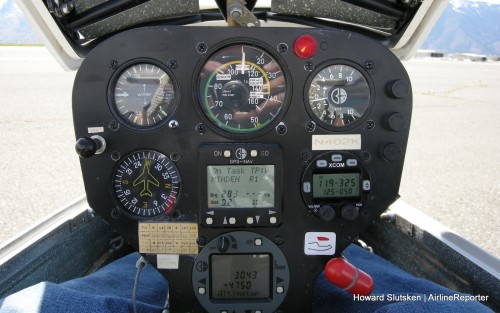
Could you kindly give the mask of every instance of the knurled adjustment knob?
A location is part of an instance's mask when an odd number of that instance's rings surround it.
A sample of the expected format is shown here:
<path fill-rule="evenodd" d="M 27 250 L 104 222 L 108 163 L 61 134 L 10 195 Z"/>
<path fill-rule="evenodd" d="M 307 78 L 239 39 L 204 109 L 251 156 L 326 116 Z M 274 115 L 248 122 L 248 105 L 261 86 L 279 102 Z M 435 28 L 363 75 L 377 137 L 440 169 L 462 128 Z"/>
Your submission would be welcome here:
<path fill-rule="evenodd" d="M 229 249 L 230 241 L 228 237 L 226 236 L 220 236 L 217 240 L 217 249 L 221 252 L 225 252 Z"/>
<path fill-rule="evenodd" d="M 402 148 L 398 145 L 394 143 L 388 143 L 381 147 L 380 152 L 382 158 L 387 161 L 391 162 L 395 162 L 401 159 L 403 155 L 403 153 Z"/>
<path fill-rule="evenodd" d="M 355 220 L 358 217 L 359 213 L 359 208 L 356 206 L 352 204 L 346 204 L 348 205 L 344 205 L 341 210 L 341 214 L 344 219 L 351 221 Z"/>
<path fill-rule="evenodd" d="M 89 137 L 83 137 L 78 139 L 75 145 L 75 149 L 78 155 L 83 158 L 88 158 L 93 156 L 93 155 L 102 153 L 105 149 L 106 143 L 103 137 L 96 135 Z"/>
<path fill-rule="evenodd" d="M 401 113 L 397 112 L 393 112 L 395 113 L 391 113 L 387 116 L 386 121 L 387 126 L 390 130 L 398 132 L 404 130 L 407 126 L 407 120 L 405 116 Z"/>
<path fill-rule="evenodd" d="M 332 221 L 335 217 L 335 211 L 333 207 L 329 205 L 324 205 L 319 208 L 318 213 L 319 216 L 323 221 L 328 222 Z"/>
<path fill-rule="evenodd" d="M 387 84 L 386 89 L 387 94 L 392 98 L 403 99 L 409 96 L 410 94 L 410 86 L 408 82 L 404 80 L 399 79 L 390 82 Z"/>

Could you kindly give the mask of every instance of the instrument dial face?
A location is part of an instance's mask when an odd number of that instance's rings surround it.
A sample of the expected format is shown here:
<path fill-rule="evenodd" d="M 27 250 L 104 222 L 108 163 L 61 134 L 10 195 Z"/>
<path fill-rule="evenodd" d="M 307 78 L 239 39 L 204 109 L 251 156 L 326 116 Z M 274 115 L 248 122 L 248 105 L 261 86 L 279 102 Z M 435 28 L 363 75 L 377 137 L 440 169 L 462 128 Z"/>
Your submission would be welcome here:
<path fill-rule="evenodd" d="M 308 92 L 307 96 L 308 110 L 319 124 L 328 128 L 345 128 L 354 125 L 355 122 L 359 121 L 368 110 L 370 105 L 370 88 L 366 78 L 359 70 L 352 66 L 345 64 L 333 64 L 319 70 L 312 79 L 307 88 Z"/>
<path fill-rule="evenodd" d="M 170 119 L 176 108 L 178 100 L 178 94 L 175 82 L 172 75 L 158 63 L 149 60 L 143 62 L 126 65 L 123 70 L 118 71 L 118 75 L 114 77 L 114 84 L 110 93 L 110 102 L 114 113 L 123 121 L 130 126 L 144 130 L 154 128 L 162 125 Z"/>
<path fill-rule="evenodd" d="M 121 207 L 130 214 L 141 217 L 153 217 L 164 213 L 169 214 L 174 207 L 178 199 L 180 187 L 180 176 L 176 167 L 166 156 L 158 152 L 145 150 L 132 153 L 123 159 L 119 164 L 114 174 L 114 193 Z"/>
<path fill-rule="evenodd" d="M 263 49 L 253 46 L 242 44 L 233 44 L 218 51 L 207 60 L 200 74 L 198 91 L 203 112 L 208 119 L 221 130 L 235 134 L 244 134 L 253 133 L 263 129 L 272 124 L 284 110 L 287 94 L 286 78 L 281 67 L 275 58 Z"/>

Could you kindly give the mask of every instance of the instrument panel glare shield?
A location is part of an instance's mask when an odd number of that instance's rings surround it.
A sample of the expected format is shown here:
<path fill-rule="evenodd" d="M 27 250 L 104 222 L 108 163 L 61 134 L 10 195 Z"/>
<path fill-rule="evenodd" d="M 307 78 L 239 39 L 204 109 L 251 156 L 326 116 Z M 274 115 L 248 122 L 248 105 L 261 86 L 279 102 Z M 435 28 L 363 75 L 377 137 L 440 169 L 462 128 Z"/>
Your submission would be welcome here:
<path fill-rule="evenodd" d="M 218 129 L 231 134 L 245 134 L 254 133 L 269 127 L 285 110 L 288 89 L 285 75 L 281 66 L 275 57 L 263 49 L 252 45 L 244 44 L 234 44 L 221 48 L 206 60 L 198 78 L 198 90 L 200 104 L 204 115 Z"/>

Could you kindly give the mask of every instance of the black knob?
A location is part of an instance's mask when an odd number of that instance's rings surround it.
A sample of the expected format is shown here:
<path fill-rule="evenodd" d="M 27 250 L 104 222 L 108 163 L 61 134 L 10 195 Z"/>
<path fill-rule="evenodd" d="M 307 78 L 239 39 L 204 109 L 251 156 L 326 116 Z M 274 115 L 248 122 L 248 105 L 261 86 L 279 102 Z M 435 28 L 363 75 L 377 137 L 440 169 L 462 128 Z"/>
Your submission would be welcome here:
<path fill-rule="evenodd" d="M 342 207 L 341 214 L 344 219 L 351 221 L 355 220 L 358 217 L 359 213 L 359 208 L 352 204 L 348 204 Z"/>
<path fill-rule="evenodd" d="M 388 143 L 381 147 L 380 153 L 382 158 L 387 161 L 391 162 L 395 162 L 401 159 L 403 155 L 403 152 L 400 146 L 394 143 Z"/>
<path fill-rule="evenodd" d="M 91 157 L 95 154 L 99 154 L 103 152 L 106 147 L 106 143 L 103 137 L 95 135 L 91 137 L 83 137 L 78 139 L 75 145 L 75 149 L 78 155 L 83 158 L 87 158 Z"/>
<path fill-rule="evenodd" d="M 221 252 L 226 252 L 229 248 L 230 241 L 228 237 L 224 236 L 222 236 L 217 239 L 217 249 Z"/>
<path fill-rule="evenodd" d="M 386 122 L 389 129 L 397 132 L 403 130 L 407 127 L 407 120 L 405 116 L 401 113 L 397 112 L 394 112 L 387 116 Z"/>
<path fill-rule="evenodd" d="M 83 158 L 88 158 L 93 156 L 96 152 L 98 148 L 98 146 L 95 140 L 89 137 L 83 137 L 78 139 L 75 145 L 75 149 L 78 155 Z"/>
<path fill-rule="evenodd" d="M 398 79 L 400 80 L 395 80 L 388 83 L 386 88 L 387 94 L 391 97 L 399 99 L 403 99 L 409 96 L 410 92 L 410 86 L 408 82 L 404 80 Z"/>
<path fill-rule="evenodd" d="M 335 211 L 333 207 L 329 205 L 324 205 L 320 207 L 318 213 L 319 217 L 324 221 L 328 222 L 332 221 L 335 217 Z"/>

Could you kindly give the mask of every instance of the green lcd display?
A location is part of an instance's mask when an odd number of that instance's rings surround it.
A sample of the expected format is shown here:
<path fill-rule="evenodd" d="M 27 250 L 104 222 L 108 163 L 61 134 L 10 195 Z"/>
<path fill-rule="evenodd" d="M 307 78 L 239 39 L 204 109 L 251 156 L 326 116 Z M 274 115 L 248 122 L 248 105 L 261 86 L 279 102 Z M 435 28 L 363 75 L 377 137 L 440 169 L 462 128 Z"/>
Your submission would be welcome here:
<path fill-rule="evenodd" d="M 240 299 L 270 299 L 271 256 L 268 254 L 243 254 L 239 255 L 235 254 L 227 254 L 219 255 L 215 254 L 211 256 L 211 295 L 213 299 L 221 300 Z"/>
<path fill-rule="evenodd" d="M 334 174 L 313 174 L 313 184 L 312 188 L 313 194 L 313 198 L 343 198 L 358 197 L 360 194 L 360 173 L 336 173 Z"/>
<path fill-rule="evenodd" d="M 207 192 L 208 208 L 273 208 L 275 205 L 275 170 L 274 165 L 209 165 L 207 168 Z"/>

